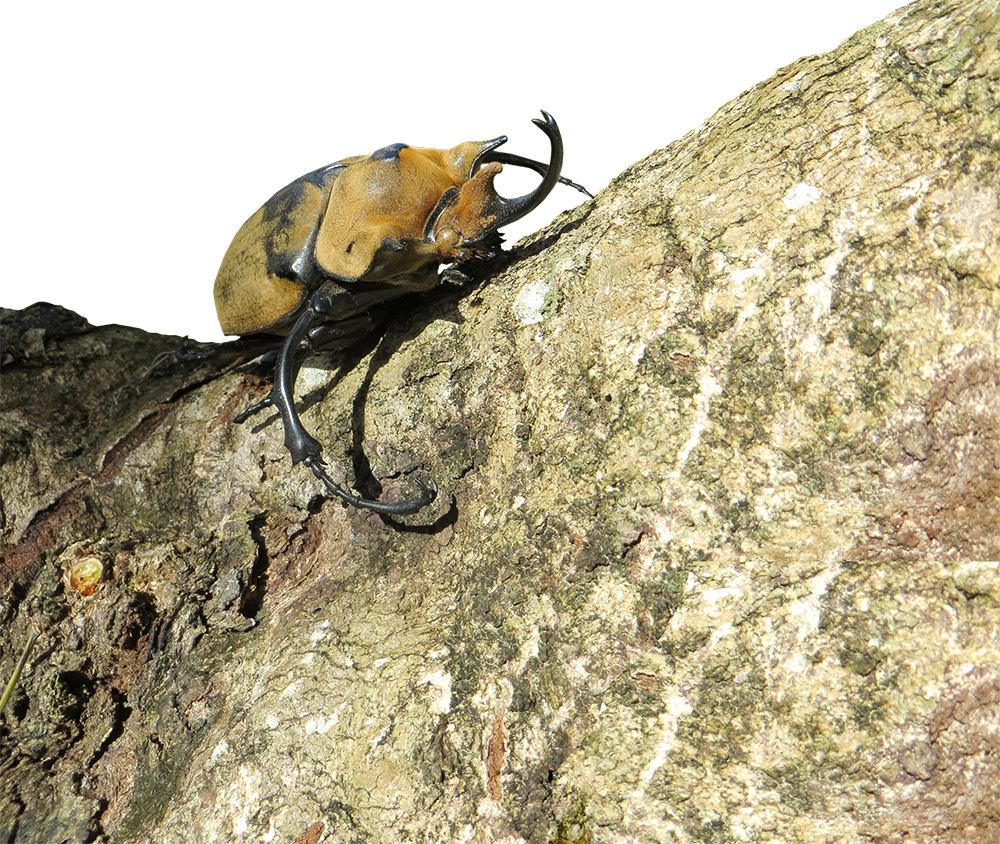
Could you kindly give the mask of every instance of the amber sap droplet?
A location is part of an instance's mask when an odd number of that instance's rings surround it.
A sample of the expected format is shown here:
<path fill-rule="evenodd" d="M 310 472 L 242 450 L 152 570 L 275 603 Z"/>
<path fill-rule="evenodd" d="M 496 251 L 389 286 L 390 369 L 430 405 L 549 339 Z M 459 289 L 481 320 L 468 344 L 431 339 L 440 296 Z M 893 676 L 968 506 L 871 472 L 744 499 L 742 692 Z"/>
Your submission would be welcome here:
<path fill-rule="evenodd" d="M 81 558 L 72 564 L 69 574 L 69 585 L 86 597 L 94 594 L 103 576 L 104 566 L 98 558 L 91 556 Z"/>

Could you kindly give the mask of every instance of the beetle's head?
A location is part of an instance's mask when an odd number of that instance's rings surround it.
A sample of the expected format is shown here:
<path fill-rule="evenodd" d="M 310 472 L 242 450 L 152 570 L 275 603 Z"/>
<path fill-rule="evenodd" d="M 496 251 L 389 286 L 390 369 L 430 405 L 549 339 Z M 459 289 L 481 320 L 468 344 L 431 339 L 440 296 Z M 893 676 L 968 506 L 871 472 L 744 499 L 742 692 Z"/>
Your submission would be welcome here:
<path fill-rule="evenodd" d="M 545 199 L 559 179 L 563 155 L 561 136 L 552 117 L 543 112 L 545 119 L 534 121 L 549 139 L 552 150 L 548 164 L 497 151 L 507 137 L 481 142 L 468 142 L 446 150 L 419 148 L 397 143 L 362 158 L 347 159 L 332 186 L 314 246 L 315 265 L 325 274 L 338 279 L 393 282 L 431 263 L 459 261 L 493 252 L 499 245 L 498 229 L 528 214 Z M 493 182 L 505 162 L 528 167 L 544 175 L 536 190 L 516 198 L 502 197 Z"/>
<path fill-rule="evenodd" d="M 544 118 L 532 121 L 549 137 L 551 148 L 550 160 L 542 181 L 534 191 L 516 198 L 507 198 L 500 195 L 494 185 L 495 178 L 501 172 L 504 155 L 495 151 L 508 140 L 504 135 L 490 141 L 464 143 L 448 151 L 450 166 L 464 173 L 464 183 L 445 192 L 425 224 L 424 238 L 436 246 L 439 259 L 443 261 L 462 260 L 490 251 L 497 230 L 527 215 L 545 199 L 559 180 L 563 156 L 562 138 L 557 125 L 551 116 L 543 111 Z"/>

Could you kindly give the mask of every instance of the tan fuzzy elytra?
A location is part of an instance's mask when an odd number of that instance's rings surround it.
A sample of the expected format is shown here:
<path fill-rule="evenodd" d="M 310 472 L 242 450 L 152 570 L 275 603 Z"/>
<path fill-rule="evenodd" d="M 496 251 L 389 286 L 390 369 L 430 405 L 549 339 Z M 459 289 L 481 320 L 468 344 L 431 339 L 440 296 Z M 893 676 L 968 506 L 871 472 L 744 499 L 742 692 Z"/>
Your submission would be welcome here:
<path fill-rule="evenodd" d="M 296 258 L 308 250 L 329 196 L 329 186 L 344 166 L 336 164 L 302 177 L 279 191 L 242 225 L 226 253 L 215 281 L 214 298 L 221 328 L 226 335 L 238 335 L 266 331 L 288 320 L 302 304 L 307 292 L 302 279 L 289 277 Z"/>

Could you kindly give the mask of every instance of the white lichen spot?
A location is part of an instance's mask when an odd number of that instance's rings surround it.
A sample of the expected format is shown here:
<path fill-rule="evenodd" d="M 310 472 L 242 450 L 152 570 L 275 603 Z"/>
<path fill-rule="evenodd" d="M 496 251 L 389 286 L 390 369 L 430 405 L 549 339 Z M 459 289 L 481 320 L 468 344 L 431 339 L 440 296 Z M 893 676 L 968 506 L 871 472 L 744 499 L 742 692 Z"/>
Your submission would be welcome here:
<path fill-rule="evenodd" d="M 788 613 L 789 621 L 795 624 L 798 628 L 796 636 L 797 641 L 801 643 L 814 636 L 818 633 L 821 619 L 822 605 L 822 599 L 827 592 L 830 584 L 838 575 L 840 571 L 838 566 L 823 572 L 810 580 L 810 594 L 792 603 L 789 607 Z"/>
<path fill-rule="evenodd" d="M 801 88 L 802 82 L 806 74 L 806 70 L 802 70 L 792 79 L 784 83 L 779 86 L 781 90 L 791 93 L 795 93 Z"/>
<path fill-rule="evenodd" d="M 587 657 L 578 657 L 569 661 L 566 665 L 569 674 L 576 679 L 583 679 L 589 676 L 589 665 Z"/>
<path fill-rule="evenodd" d="M 836 248 L 821 260 L 822 276 L 810 282 L 805 289 L 805 294 L 813 309 L 812 317 L 814 321 L 830 313 L 835 277 L 841 264 L 850 251 L 851 240 L 857 231 L 857 225 L 853 209 L 847 208 L 831 226 L 831 235 Z"/>
<path fill-rule="evenodd" d="M 540 631 L 538 625 L 533 625 L 530 636 L 522 645 L 520 649 L 519 662 L 523 668 L 531 658 L 535 658 L 539 655 Z"/>
<path fill-rule="evenodd" d="M 274 817 L 271 817 L 268 828 L 262 835 L 261 840 L 267 844 L 275 839 L 277 834 Z"/>
<path fill-rule="evenodd" d="M 735 634 L 735 628 L 730 622 L 724 622 L 714 629 L 709 640 L 709 645 L 715 645 L 722 640 Z"/>
<path fill-rule="evenodd" d="M 518 323 L 525 326 L 540 323 L 543 319 L 543 312 L 551 290 L 551 285 L 543 281 L 532 281 L 523 287 L 517 297 L 513 306 L 514 314 Z"/>
<path fill-rule="evenodd" d="M 804 291 L 807 300 L 812 306 L 812 319 L 816 321 L 829 314 L 831 310 L 833 291 L 833 272 L 829 272 L 807 284 Z"/>
<path fill-rule="evenodd" d="M 324 621 L 319 626 L 310 636 L 310 641 L 314 645 L 323 640 L 328 634 L 328 629 L 330 625 L 330 621 Z"/>
<path fill-rule="evenodd" d="M 784 196 L 783 201 L 785 208 L 789 210 L 796 210 L 814 203 L 818 201 L 823 196 L 822 192 L 812 184 L 805 182 L 799 182 L 788 190 Z"/>
<path fill-rule="evenodd" d="M 729 283 L 733 285 L 742 286 L 747 282 L 756 279 L 764 278 L 765 274 L 762 268 L 758 266 L 751 267 L 735 270 L 729 275 Z"/>
<path fill-rule="evenodd" d="M 282 692 L 280 696 L 281 699 L 288 699 L 294 697 L 297 691 L 301 681 L 292 681 Z"/>
<path fill-rule="evenodd" d="M 635 342 L 628 347 L 628 355 L 634 366 L 638 366 L 641 360 L 642 360 L 649 345 L 657 340 L 666 333 L 666 327 L 658 327 L 650 332 L 640 340 Z"/>
<path fill-rule="evenodd" d="M 708 613 L 719 609 L 719 605 L 731 598 L 740 598 L 743 594 L 743 590 L 737 586 L 728 586 L 715 589 L 709 589 L 704 591 L 698 596 L 702 604 L 701 609 Z"/>
<path fill-rule="evenodd" d="M 637 791 L 635 796 L 641 796 L 655 774 L 666 762 L 669 754 L 676 742 L 677 731 L 680 718 L 692 712 L 692 707 L 684 697 L 678 695 L 668 698 L 665 702 L 665 711 L 659 715 L 658 720 L 661 731 L 661 735 L 654 751 L 653 756 L 640 775 L 641 787 Z"/>
<path fill-rule="evenodd" d="M 722 393 L 722 386 L 714 376 L 707 370 L 703 370 L 699 377 L 699 392 L 696 398 L 695 416 L 691 426 L 691 433 L 678 452 L 676 460 L 678 470 L 685 464 L 692 451 L 697 445 L 708 423 L 710 404 L 713 397 Z"/>
<path fill-rule="evenodd" d="M 799 350 L 801 354 L 810 355 L 816 354 L 821 349 L 821 337 L 817 334 L 812 334 L 805 337 L 801 342 L 799 346 Z"/>
<path fill-rule="evenodd" d="M 325 369 L 320 367 L 303 367 L 298 378 L 297 383 L 301 394 L 317 389 L 325 384 L 329 376 L 329 372 Z"/>
<path fill-rule="evenodd" d="M 712 273 L 719 274 L 725 271 L 728 266 L 728 260 L 723 252 L 715 251 L 709 255 L 706 262 L 709 269 Z"/>
<path fill-rule="evenodd" d="M 743 307 L 738 314 L 734 325 L 734 329 L 739 329 L 749 320 L 756 315 L 758 309 L 756 303 L 752 302 Z"/>
<path fill-rule="evenodd" d="M 272 714 L 265 719 L 265 725 L 267 729 L 272 730 L 277 729 L 280 724 L 279 718 L 276 715 Z"/>
<path fill-rule="evenodd" d="M 797 653 L 790 656 L 783 664 L 783 668 L 787 674 L 792 675 L 804 673 L 810 667 L 811 662 L 805 654 Z"/>
<path fill-rule="evenodd" d="M 249 817 L 258 811 L 260 802 L 260 793 L 259 789 L 262 777 L 261 772 L 242 766 L 239 771 L 238 777 L 229 788 L 229 803 L 233 818 L 232 823 L 234 835 L 238 838 L 243 836 L 250 830 Z"/>
<path fill-rule="evenodd" d="M 310 652 L 301 659 L 301 664 L 306 665 L 311 664 L 314 660 L 314 653 Z"/>
<path fill-rule="evenodd" d="M 334 726 L 339 722 L 339 712 L 334 712 L 326 717 L 314 717 L 307 719 L 304 726 L 304 730 L 307 735 L 318 734 L 325 734 Z"/>
<path fill-rule="evenodd" d="M 446 714 L 450 711 L 452 694 L 452 675 L 440 669 L 426 673 L 421 679 L 420 684 L 429 686 L 430 711 L 435 714 Z"/>
<path fill-rule="evenodd" d="M 392 725 L 387 725 L 382 728 L 369 743 L 370 751 L 375 751 L 390 733 L 393 729 Z M 367 727 L 374 723 L 372 719 L 367 719 L 365 722 L 365 726 Z"/>
<path fill-rule="evenodd" d="M 618 624 L 634 625 L 634 617 L 632 609 L 636 597 L 630 584 L 616 577 L 601 578 L 595 582 L 587 605 L 594 615 L 605 619 L 606 630 Z"/>
<path fill-rule="evenodd" d="M 212 750 L 211 757 L 213 760 L 218 758 L 229 750 L 229 743 L 224 739 Z"/>
<path fill-rule="evenodd" d="M 908 182 L 903 184 L 899 190 L 899 199 L 904 200 L 909 199 L 915 196 L 920 196 L 927 193 L 930 182 L 927 178 L 922 176 L 913 179 Z"/>

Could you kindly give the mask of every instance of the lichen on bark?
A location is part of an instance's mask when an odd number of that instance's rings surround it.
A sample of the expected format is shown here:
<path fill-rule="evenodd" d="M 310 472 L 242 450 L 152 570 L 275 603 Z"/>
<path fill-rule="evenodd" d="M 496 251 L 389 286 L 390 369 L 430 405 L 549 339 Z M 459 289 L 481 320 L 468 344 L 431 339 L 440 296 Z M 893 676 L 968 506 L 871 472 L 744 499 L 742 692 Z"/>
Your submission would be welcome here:
<path fill-rule="evenodd" d="M 443 493 L 430 511 L 393 522 L 325 500 L 309 472 L 290 466 L 274 416 L 236 427 L 229 420 L 265 387 L 252 368 L 177 361 L 177 340 L 119 327 L 98 328 L 49 305 L 4 314 L 2 631 L 0 669 L 7 676 L 32 625 L 43 633 L 0 728 L 0 825 L 14 842 L 366 841 L 565 842 L 985 842 L 999 840 L 1000 570 L 1000 481 L 1000 12 L 994 2 L 917 2 L 860 33 L 830 54 L 798 61 L 719 110 L 704 126 L 631 167 L 596 197 L 516 249 L 504 269 L 482 285 L 442 288 L 399 311 L 385 334 L 302 375 L 305 422 L 324 443 L 332 471 L 389 497 L 406 494 L 414 477 L 434 476 Z M 64 572 L 85 556 L 101 560 L 105 579 L 89 598 L 68 585 Z"/>

